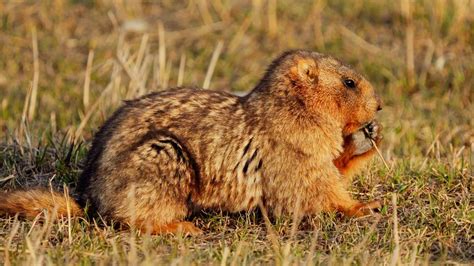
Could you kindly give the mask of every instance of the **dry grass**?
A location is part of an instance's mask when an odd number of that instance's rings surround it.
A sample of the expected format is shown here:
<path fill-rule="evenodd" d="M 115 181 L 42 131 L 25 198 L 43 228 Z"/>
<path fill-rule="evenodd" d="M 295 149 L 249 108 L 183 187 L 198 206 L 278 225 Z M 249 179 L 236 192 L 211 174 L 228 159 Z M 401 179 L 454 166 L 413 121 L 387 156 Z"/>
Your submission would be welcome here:
<path fill-rule="evenodd" d="M 290 218 L 266 222 L 260 213 L 237 214 L 201 213 L 192 219 L 206 232 L 203 237 L 187 238 L 176 236 L 144 236 L 128 231 L 118 231 L 102 222 L 77 219 L 57 220 L 47 214 L 44 220 L 19 221 L 13 217 L 0 219 L 0 261 L 9 264 L 111 264 L 197 263 L 224 264 L 389 264 L 474 263 L 473 216 L 474 84 L 474 2 L 469 0 L 402 1 L 324 1 L 300 1 L 296 4 L 289 1 L 160 1 L 159 5 L 136 1 L 54 1 L 24 3 L 14 1 L 0 2 L 0 138 L 0 186 L 3 190 L 40 185 L 61 189 L 64 183 L 73 189 L 92 134 L 122 99 L 135 97 L 151 91 L 179 85 L 205 86 L 217 90 L 247 91 L 255 84 L 272 58 L 287 48 L 305 48 L 331 54 L 353 65 L 373 82 L 386 104 L 380 118 L 385 127 L 385 140 L 381 150 L 391 170 L 386 169 L 377 158 L 354 183 L 357 199 L 381 198 L 386 204 L 377 218 L 348 219 L 333 215 L 322 215 L 295 226 Z"/>

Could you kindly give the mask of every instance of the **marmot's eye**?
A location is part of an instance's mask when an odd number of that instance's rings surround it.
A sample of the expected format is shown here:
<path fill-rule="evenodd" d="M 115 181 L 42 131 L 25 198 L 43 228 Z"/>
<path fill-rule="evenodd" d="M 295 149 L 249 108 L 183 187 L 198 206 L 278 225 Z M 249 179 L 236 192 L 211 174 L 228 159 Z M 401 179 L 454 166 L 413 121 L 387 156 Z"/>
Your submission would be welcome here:
<path fill-rule="evenodd" d="M 347 88 L 351 88 L 352 89 L 356 87 L 355 81 L 351 79 L 344 79 L 344 84 Z"/>

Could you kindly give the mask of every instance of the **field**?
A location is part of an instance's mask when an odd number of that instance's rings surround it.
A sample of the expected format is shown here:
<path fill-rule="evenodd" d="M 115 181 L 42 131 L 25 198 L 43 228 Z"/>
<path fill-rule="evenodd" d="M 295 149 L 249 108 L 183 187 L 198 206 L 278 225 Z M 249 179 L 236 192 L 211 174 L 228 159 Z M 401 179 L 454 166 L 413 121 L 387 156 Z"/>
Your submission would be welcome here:
<path fill-rule="evenodd" d="M 355 179 L 351 191 L 360 200 L 379 199 L 385 202 L 380 214 L 351 220 L 336 214 L 322 214 L 299 222 L 290 218 L 267 221 L 259 212 L 232 214 L 217 212 L 201 212 L 191 220 L 206 232 L 202 237 L 148 236 L 132 230 L 119 230 L 98 220 L 92 221 L 79 218 L 58 219 L 49 213 L 33 221 L 4 216 L 0 218 L 0 262 L 6 264 L 175 264 L 231 264 L 315 264 L 398 265 L 474 263 L 474 200 L 473 196 L 474 128 L 474 2 L 470 0 L 397 1 L 379 0 L 347 1 L 340 0 L 296 1 L 264 0 L 242 1 L 173 1 L 77 0 L 21 1 L 0 1 L 0 191 L 40 186 L 62 190 L 66 184 L 72 193 L 93 134 L 123 99 L 130 99 L 151 91 L 183 85 L 243 93 L 253 88 L 271 60 L 284 50 L 295 48 L 310 49 L 332 55 L 350 64 L 370 80 L 385 103 L 379 119 L 384 126 L 384 142 L 380 148 L 389 168 L 378 157 Z"/>

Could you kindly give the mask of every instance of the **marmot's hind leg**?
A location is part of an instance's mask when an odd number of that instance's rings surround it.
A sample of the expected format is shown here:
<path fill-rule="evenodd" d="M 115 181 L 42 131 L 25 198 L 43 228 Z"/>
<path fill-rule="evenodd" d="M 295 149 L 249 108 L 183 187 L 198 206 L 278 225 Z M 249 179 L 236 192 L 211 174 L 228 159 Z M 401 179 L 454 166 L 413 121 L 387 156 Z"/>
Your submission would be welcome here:
<path fill-rule="evenodd" d="M 126 199 L 122 200 L 122 204 L 117 209 L 118 215 L 122 221 L 135 226 L 139 229 L 153 234 L 170 233 L 198 234 L 202 232 L 191 223 L 183 221 L 192 209 L 190 199 L 192 191 L 197 188 L 197 175 L 192 163 L 192 159 L 186 148 L 173 137 L 157 134 L 147 137 L 139 141 L 135 148 L 132 152 L 124 170 L 130 178 L 126 187 Z"/>
<path fill-rule="evenodd" d="M 170 233 L 171 234 L 195 235 L 202 235 L 202 230 L 197 227 L 192 223 L 187 221 L 179 221 L 177 222 L 172 222 L 165 225 L 156 224 L 158 225 L 147 224 L 143 226 L 138 227 L 142 232 L 149 233 L 153 235 L 164 234 Z"/>

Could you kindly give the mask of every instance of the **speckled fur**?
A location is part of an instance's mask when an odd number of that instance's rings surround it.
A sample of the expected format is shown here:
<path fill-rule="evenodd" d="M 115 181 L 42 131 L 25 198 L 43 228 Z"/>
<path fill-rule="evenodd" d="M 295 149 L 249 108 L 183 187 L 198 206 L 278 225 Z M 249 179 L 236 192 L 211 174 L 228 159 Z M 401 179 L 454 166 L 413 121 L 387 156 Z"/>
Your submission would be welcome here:
<path fill-rule="evenodd" d="M 104 124 L 95 137 L 78 186 L 79 204 L 105 217 L 145 228 L 153 233 L 174 232 L 178 230 L 197 234 L 199 230 L 183 220 L 197 209 L 220 209 L 233 212 L 254 209 L 260 201 L 273 215 L 289 214 L 297 210 L 303 215 L 311 215 L 323 211 L 339 211 L 352 216 L 364 215 L 369 208 L 378 207 L 377 203 L 362 204 L 351 198 L 346 188 L 352 168 L 369 158 L 374 149 L 355 155 L 357 144 L 351 136 L 368 122 L 373 121 L 380 103 L 371 85 L 355 71 L 331 57 L 308 51 L 299 50 L 284 53 L 272 63 L 261 81 L 247 96 L 238 97 L 228 93 L 192 88 L 178 88 L 150 94 L 135 100 L 128 101 Z M 349 77 L 357 83 L 357 89 L 346 88 L 342 81 Z"/>

